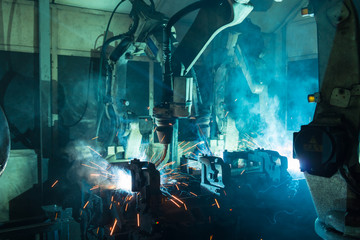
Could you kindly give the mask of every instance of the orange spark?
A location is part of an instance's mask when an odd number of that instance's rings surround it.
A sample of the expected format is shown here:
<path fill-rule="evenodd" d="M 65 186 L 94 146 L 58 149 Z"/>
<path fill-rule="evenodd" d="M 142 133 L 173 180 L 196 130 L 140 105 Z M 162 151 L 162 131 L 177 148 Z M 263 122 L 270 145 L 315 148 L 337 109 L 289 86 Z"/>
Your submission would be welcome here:
<path fill-rule="evenodd" d="M 117 224 L 117 220 L 116 217 L 112 228 L 112 229 L 110 233 L 110 236 L 112 236 L 116 225 Z"/>
<path fill-rule="evenodd" d="M 85 209 L 89 203 L 89 201 L 87 201 L 84 206 L 83 209 Z"/>
<path fill-rule="evenodd" d="M 213 239 L 213 235 L 211 235 L 210 238 L 210 240 L 212 240 Z"/>
<path fill-rule="evenodd" d="M 215 201 L 215 202 L 218 208 L 220 208 L 219 204 L 216 198 Z"/>
<path fill-rule="evenodd" d="M 93 187 L 89 190 L 93 190 L 99 188 L 99 185 L 97 185 Z"/>
<path fill-rule="evenodd" d="M 154 129 L 154 134 L 157 128 L 156 126 Z"/>
<path fill-rule="evenodd" d="M 114 196 L 111 197 L 111 202 L 115 201 L 114 200 Z"/>
<path fill-rule="evenodd" d="M 150 160 L 149 161 L 151 162 L 155 154 L 155 152 L 154 152 Z"/>
<path fill-rule="evenodd" d="M 180 208 L 182 207 L 173 200 L 171 198 L 170 201 L 171 201 L 179 208 Z"/>
<path fill-rule="evenodd" d="M 137 213 L 137 226 L 140 227 L 140 215 L 141 214 Z"/>
<path fill-rule="evenodd" d="M 99 228 L 98 226 L 96 234 L 100 233 L 99 232 Z"/>
<path fill-rule="evenodd" d="M 57 180 L 52 184 L 51 188 L 53 188 L 58 182 L 58 180 Z"/>
<path fill-rule="evenodd" d="M 171 195 L 172 197 L 181 203 L 183 204 L 185 203 L 178 198 L 173 195 Z"/>
<path fill-rule="evenodd" d="M 183 152 L 185 152 L 189 150 L 194 147 L 195 147 L 200 144 L 203 144 L 203 142 L 199 142 L 199 143 L 193 145 L 193 146 L 186 148 L 188 149 L 183 150 Z"/>
<path fill-rule="evenodd" d="M 89 146 L 87 146 L 87 147 L 101 157 L 103 156 L 95 150 Z"/>
<path fill-rule="evenodd" d="M 159 169 L 158 168 L 159 171 L 163 169 L 168 166 L 175 164 L 175 161 L 168 163 L 163 166 Z"/>
<path fill-rule="evenodd" d="M 92 173 L 91 172 L 90 177 L 98 177 L 102 175 L 100 174 L 98 174 Z"/>
<path fill-rule="evenodd" d="M 125 213 L 126 212 L 128 208 L 128 204 L 127 202 L 125 209 Z"/>
<path fill-rule="evenodd" d="M 245 172 L 245 168 L 241 173 L 240 175 L 241 175 Z"/>
<path fill-rule="evenodd" d="M 186 211 L 188 210 L 186 204 L 184 202 L 184 207 Z"/>
<path fill-rule="evenodd" d="M 58 215 L 58 211 L 57 213 L 56 211 L 55 220 L 57 220 Z"/>
<path fill-rule="evenodd" d="M 164 135 L 160 142 L 161 143 L 162 143 L 166 135 Z"/>
<path fill-rule="evenodd" d="M 191 143 L 189 142 L 187 143 L 183 146 L 179 149 L 181 149 L 188 145 L 189 144 Z"/>
<path fill-rule="evenodd" d="M 84 166 L 97 170 L 99 169 L 85 164 L 82 164 L 80 165 Z"/>
<path fill-rule="evenodd" d="M 176 183 L 175 186 L 176 187 L 178 191 L 180 191 L 178 185 Z"/>
<path fill-rule="evenodd" d="M 107 170 L 97 164 L 93 163 L 95 162 L 90 161 L 90 163 L 96 166 L 105 171 Z"/>
<path fill-rule="evenodd" d="M 94 140 L 100 137 L 97 136 L 91 139 Z"/>
<path fill-rule="evenodd" d="M 204 155 L 206 155 L 206 153 L 197 146 L 195 147 Z"/>
<path fill-rule="evenodd" d="M 194 195 L 195 197 L 199 196 L 195 194 L 196 193 L 190 192 L 190 194 Z"/>
<path fill-rule="evenodd" d="M 111 210 L 113 203 L 111 203 L 109 209 Z"/>
<path fill-rule="evenodd" d="M 182 142 L 178 144 L 178 146 L 179 148 L 181 144 L 182 145 L 185 141 L 186 140 L 182 141 Z"/>
<path fill-rule="evenodd" d="M 82 211 L 81 209 L 80 216 L 82 215 Z"/>
<path fill-rule="evenodd" d="M 226 118 L 229 112 L 229 111 L 225 114 L 225 118 Z"/>

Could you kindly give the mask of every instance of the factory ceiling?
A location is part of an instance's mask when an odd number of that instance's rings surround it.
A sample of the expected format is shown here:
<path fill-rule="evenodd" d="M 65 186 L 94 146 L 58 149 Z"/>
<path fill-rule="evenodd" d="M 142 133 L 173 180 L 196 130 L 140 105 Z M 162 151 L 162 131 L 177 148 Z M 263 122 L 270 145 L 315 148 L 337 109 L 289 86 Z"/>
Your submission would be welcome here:
<path fill-rule="evenodd" d="M 112 0 L 104 0 L 100 1 L 96 0 L 54 0 L 53 3 L 71 6 L 93 9 L 108 11 L 112 11 L 118 3 L 120 1 Z M 185 0 L 181 1 L 175 0 L 154 0 L 155 5 L 157 10 L 165 13 L 168 15 L 172 15 L 178 10 L 186 6 L 191 3 L 196 2 L 196 0 Z M 117 12 L 126 14 L 130 12 L 131 8 L 131 4 L 130 1 L 126 1 L 120 5 Z M 150 1 L 145 1 L 148 2 Z"/>
<path fill-rule="evenodd" d="M 292 17 L 292 13 L 296 12 L 296 10 L 307 5 L 307 1 L 301 0 L 285 0 L 281 1 L 265 0 L 252 0 L 251 2 L 255 7 L 254 11 L 249 16 L 255 24 L 259 25 L 264 33 L 271 33 L 277 30 Z M 100 1 L 96 0 L 53 0 L 53 3 L 58 4 L 71 6 L 92 9 L 107 11 L 112 11 L 118 3 L 120 1 L 112 0 L 104 0 Z M 196 2 L 196 0 L 154 0 L 155 5 L 157 10 L 164 13 L 168 16 L 172 16 L 175 12 L 191 3 Z M 128 14 L 131 9 L 131 5 L 130 1 L 126 1 L 118 8 L 117 12 Z M 194 15 L 190 15 L 185 18 L 185 22 L 191 22 Z"/>

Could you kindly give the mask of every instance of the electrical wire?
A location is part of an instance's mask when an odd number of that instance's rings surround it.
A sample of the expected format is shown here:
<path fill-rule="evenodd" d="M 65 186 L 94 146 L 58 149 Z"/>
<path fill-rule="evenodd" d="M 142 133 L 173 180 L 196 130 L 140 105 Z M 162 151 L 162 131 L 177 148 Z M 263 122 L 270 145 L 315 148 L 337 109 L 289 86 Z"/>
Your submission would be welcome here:
<path fill-rule="evenodd" d="M 166 144 L 165 146 L 164 144 L 163 154 L 161 158 L 156 162 L 155 163 L 155 167 L 158 167 L 164 160 L 167 154 L 168 148 L 168 144 Z"/>
<path fill-rule="evenodd" d="M 121 0 L 116 6 L 112 12 L 110 17 L 104 34 L 103 43 L 100 55 L 100 61 L 99 66 L 100 64 L 99 70 L 99 74 L 98 89 L 100 89 L 101 78 L 102 74 L 102 68 L 104 53 L 104 45 L 107 39 L 107 37 L 110 25 L 113 17 L 115 13 L 118 8 L 125 0 Z M 98 95 L 98 101 L 100 101 L 100 95 Z"/>
<path fill-rule="evenodd" d="M 89 66 L 88 79 L 87 89 L 86 102 L 84 108 L 84 109 L 78 120 L 77 120 L 71 124 L 60 124 L 64 127 L 68 128 L 76 126 L 79 122 L 81 122 L 84 117 L 86 113 L 88 108 L 89 98 L 90 87 L 91 77 L 91 70 L 93 66 L 93 61 L 91 58 Z"/>
<path fill-rule="evenodd" d="M 171 56 L 171 38 L 170 40 L 171 33 L 171 29 L 175 23 L 179 21 L 181 18 L 190 13 L 202 7 L 204 7 L 208 5 L 207 1 L 202 0 L 191 4 L 174 14 L 169 20 L 164 30 L 164 34 L 165 36 L 163 48 L 164 58 L 164 63 L 163 67 L 164 71 L 164 84 L 171 89 L 170 87 L 172 82 L 173 73 L 172 69 Z M 170 101 L 171 96 L 172 95 L 167 92 L 168 91 L 166 87 L 164 87 L 163 90 L 164 91 L 163 96 L 163 102 L 167 102 Z"/>
<path fill-rule="evenodd" d="M 89 101 L 90 83 L 90 76 L 91 72 L 92 62 L 90 62 L 89 71 L 88 83 L 87 90 L 87 94 L 85 106 L 83 111 L 78 120 L 70 124 L 62 124 L 63 127 L 67 127 L 68 128 L 73 127 L 79 123 L 84 117 L 86 113 L 88 106 Z M 99 74 L 99 78 L 101 78 L 102 72 L 102 65 L 104 49 L 104 46 L 107 41 L 104 40 L 106 40 L 111 21 L 117 9 L 125 0 L 121 0 L 116 6 L 112 13 L 108 22 L 106 30 L 104 36 L 103 42 L 103 46 L 101 51 L 100 62 Z M 111 42 L 122 38 L 122 36 L 118 35 L 118 36 L 110 38 L 109 40 L 111 40 L 108 44 L 112 43 Z M 98 82 L 98 88 L 99 86 L 100 82 L 99 84 Z"/>

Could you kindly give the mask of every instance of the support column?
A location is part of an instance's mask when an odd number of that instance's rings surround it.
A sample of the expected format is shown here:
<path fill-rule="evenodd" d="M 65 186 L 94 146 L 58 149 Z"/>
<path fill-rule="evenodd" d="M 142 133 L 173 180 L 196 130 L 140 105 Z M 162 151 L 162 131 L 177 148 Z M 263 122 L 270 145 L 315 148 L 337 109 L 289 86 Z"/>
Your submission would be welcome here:
<path fill-rule="evenodd" d="M 40 201 L 43 202 L 43 175 L 44 169 L 43 165 L 45 158 L 49 158 L 51 151 L 51 133 L 50 131 L 52 123 L 51 108 L 51 73 L 50 50 L 50 11 L 49 0 L 39 0 L 38 11 L 39 21 L 39 122 L 40 140 L 38 156 L 38 182 L 40 189 Z"/>

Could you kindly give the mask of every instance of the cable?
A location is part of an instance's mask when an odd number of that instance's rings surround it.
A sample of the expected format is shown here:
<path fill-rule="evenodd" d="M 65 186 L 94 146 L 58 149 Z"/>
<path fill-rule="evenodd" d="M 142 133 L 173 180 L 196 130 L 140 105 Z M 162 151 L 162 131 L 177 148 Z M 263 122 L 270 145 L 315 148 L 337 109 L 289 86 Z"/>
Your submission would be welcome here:
<path fill-rule="evenodd" d="M 103 60 L 104 45 L 106 41 L 110 25 L 110 24 L 115 13 L 118 8 L 125 0 L 121 0 L 116 6 L 112 12 L 112 13 L 109 19 L 106 30 L 105 31 L 104 37 L 103 39 L 103 43 L 100 55 L 100 61 L 99 66 L 100 64 L 99 70 L 99 74 L 98 89 L 100 89 L 100 85 L 102 73 L 102 63 L 104 59 Z M 98 94 L 98 101 L 100 101 L 100 97 Z"/>
<path fill-rule="evenodd" d="M 68 128 L 73 127 L 79 123 L 84 117 L 86 113 L 88 106 L 89 98 L 90 86 L 91 72 L 93 61 L 94 60 L 90 59 L 89 69 L 88 78 L 88 83 L 87 90 L 86 101 L 84 109 L 78 120 L 71 124 L 60 124 L 64 127 Z"/>
<path fill-rule="evenodd" d="M 168 144 L 167 144 L 165 145 L 164 146 L 163 154 L 161 158 L 162 159 L 160 159 L 156 162 L 155 163 L 155 167 L 157 167 L 162 163 L 165 158 L 167 154 L 168 146 Z"/>
<path fill-rule="evenodd" d="M 150 0 L 151 5 L 152 9 L 152 11 L 155 11 L 155 4 L 153 0 Z"/>
<path fill-rule="evenodd" d="M 196 10 L 207 5 L 209 3 L 207 2 L 203 0 L 204 1 L 199 1 L 189 5 L 176 13 L 170 18 L 164 30 L 164 43 L 163 47 L 164 59 L 164 67 L 163 65 L 164 73 L 164 84 L 168 87 L 170 87 L 172 82 L 173 73 L 171 64 L 171 43 L 170 39 L 171 31 L 172 26 L 183 17 L 191 12 Z M 167 89 L 165 86 L 163 89 L 164 93 L 163 94 L 163 102 L 167 102 L 170 101 L 171 96 L 172 95 L 167 92 L 166 93 Z"/>

